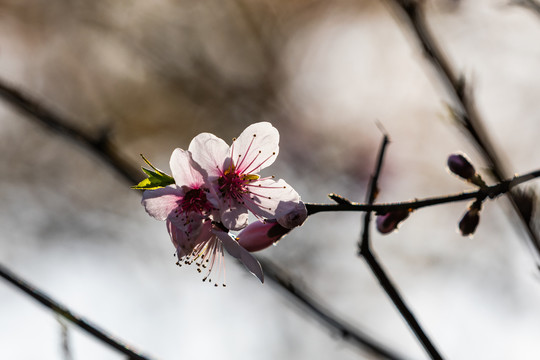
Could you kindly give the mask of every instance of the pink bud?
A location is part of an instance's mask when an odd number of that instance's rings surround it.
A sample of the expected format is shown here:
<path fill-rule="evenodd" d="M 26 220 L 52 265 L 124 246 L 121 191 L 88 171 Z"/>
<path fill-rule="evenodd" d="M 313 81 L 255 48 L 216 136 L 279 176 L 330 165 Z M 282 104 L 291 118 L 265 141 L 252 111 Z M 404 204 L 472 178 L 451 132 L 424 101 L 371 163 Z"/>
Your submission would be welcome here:
<path fill-rule="evenodd" d="M 307 218 L 307 210 L 305 205 L 302 201 L 298 201 L 300 202 L 294 203 L 295 202 L 281 204 L 276 211 L 276 218 L 278 223 L 285 228 L 290 229 L 299 226 L 303 224 Z"/>
<path fill-rule="evenodd" d="M 387 234 L 393 231 L 398 228 L 399 223 L 406 219 L 411 212 L 407 209 L 404 210 L 398 210 L 386 213 L 387 214 L 377 216 L 376 221 L 376 226 L 378 231 L 383 234 Z"/>
<path fill-rule="evenodd" d="M 275 220 L 267 220 L 264 222 L 256 221 L 247 226 L 244 230 L 241 231 L 237 238 L 238 242 L 242 247 L 251 252 L 259 251 L 268 247 L 275 243 L 288 233 L 291 230 L 282 226 Z"/>
<path fill-rule="evenodd" d="M 448 157 L 447 164 L 451 172 L 467 180 L 471 180 L 476 174 L 476 171 L 474 167 L 470 162 L 464 155 L 460 154 L 453 154 Z"/>

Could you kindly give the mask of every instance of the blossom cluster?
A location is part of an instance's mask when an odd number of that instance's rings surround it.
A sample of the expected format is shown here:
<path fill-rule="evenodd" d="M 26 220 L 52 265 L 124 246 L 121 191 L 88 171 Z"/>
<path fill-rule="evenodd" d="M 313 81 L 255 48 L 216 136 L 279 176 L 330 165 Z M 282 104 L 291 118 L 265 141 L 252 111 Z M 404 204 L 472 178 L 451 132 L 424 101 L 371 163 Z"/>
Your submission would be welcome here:
<path fill-rule="evenodd" d="M 147 213 L 158 220 L 166 221 L 167 230 L 175 247 L 178 264 L 196 264 L 199 272 L 206 271 L 203 281 L 209 280 L 214 266 L 218 268 L 218 278 L 224 278 L 224 264 L 223 249 L 242 262 L 249 271 L 263 281 L 263 273 L 260 265 L 250 252 L 260 250 L 276 242 L 293 228 L 302 224 L 307 217 L 306 207 L 301 201 L 298 193 L 282 179 L 277 180 L 273 177 L 261 177 L 258 172 L 274 163 L 279 151 L 279 132 L 269 122 L 259 122 L 249 126 L 229 145 L 223 140 L 210 133 L 201 133 L 192 140 L 187 150 L 174 149 L 170 161 L 171 177 L 158 170 L 143 169 L 150 177 L 144 185 L 135 188 L 145 189 L 142 201 Z M 248 226 L 248 212 L 253 214 L 257 220 Z M 242 230 L 236 237 L 228 232 Z"/>

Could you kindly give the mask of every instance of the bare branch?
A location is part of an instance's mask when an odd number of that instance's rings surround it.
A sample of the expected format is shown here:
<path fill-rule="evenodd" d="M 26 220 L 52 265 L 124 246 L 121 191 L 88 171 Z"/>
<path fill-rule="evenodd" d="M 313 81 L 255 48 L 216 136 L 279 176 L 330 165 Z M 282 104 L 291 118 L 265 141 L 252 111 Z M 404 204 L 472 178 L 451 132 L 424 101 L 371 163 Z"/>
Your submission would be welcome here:
<path fill-rule="evenodd" d="M 367 211 L 364 215 L 364 220 L 361 240 L 359 243 L 359 253 L 366 261 L 370 269 L 379 282 L 382 287 L 402 316 L 419 341 L 431 358 L 436 360 L 443 359 L 423 329 L 412 312 L 406 304 L 396 287 L 392 282 L 384 270 L 370 246 L 369 227 L 371 216 L 371 211 Z M 370 180 L 370 186 L 366 197 L 368 205 L 372 205 L 378 193 L 378 187 L 377 183 L 381 171 L 386 147 L 388 143 L 388 136 L 384 135 L 380 148 L 375 171 Z"/>
<path fill-rule="evenodd" d="M 508 173 L 494 147 L 474 104 L 471 89 L 467 88 L 464 77 L 459 75 L 455 72 L 426 24 L 422 1 L 412 0 L 389 0 L 397 6 L 399 18 L 410 27 L 418 41 L 427 59 L 432 66 L 454 102 L 452 109 L 455 118 L 472 140 L 483 156 L 496 180 L 501 181 L 506 177 Z M 528 233 L 530 242 L 535 254 L 537 262 L 540 261 L 540 239 L 522 210 L 514 194 L 509 193 L 509 198 L 515 211 Z"/>
<path fill-rule="evenodd" d="M 116 338 L 88 320 L 72 312 L 65 306 L 59 303 L 43 292 L 16 275 L 0 263 L 0 276 L 51 310 L 60 315 L 91 335 L 132 359 L 139 360 L 149 360 L 150 358 L 139 353 L 133 350 L 133 347 L 122 342 Z"/>

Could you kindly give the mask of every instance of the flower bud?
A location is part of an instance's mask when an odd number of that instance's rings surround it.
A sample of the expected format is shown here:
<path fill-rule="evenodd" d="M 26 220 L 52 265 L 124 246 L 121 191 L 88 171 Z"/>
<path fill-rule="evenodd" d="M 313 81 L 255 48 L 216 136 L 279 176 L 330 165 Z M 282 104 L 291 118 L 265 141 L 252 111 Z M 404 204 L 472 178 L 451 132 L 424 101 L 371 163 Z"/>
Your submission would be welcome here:
<path fill-rule="evenodd" d="M 377 216 L 376 221 L 376 226 L 378 231 L 383 234 L 387 234 L 397 229 L 399 223 L 406 219 L 410 213 L 409 209 L 405 209 L 403 210 L 398 210 L 389 212 L 383 215 Z"/>
<path fill-rule="evenodd" d="M 475 231 L 479 223 L 479 218 L 480 220 L 479 214 L 480 210 L 476 208 L 470 208 L 464 215 L 459 223 L 459 230 L 463 236 L 467 236 L 472 235 Z"/>
<path fill-rule="evenodd" d="M 279 224 L 285 228 L 290 229 L 299 226 L 303 224 L 307 218 L 307 210 L 305 205 L 302 201 L 298 201 L 300 202 L 294 203 L 290 202 L 284 206 L 278 206 L 276 213 L 276 219 Z"/>
<path fill-rule="evenodd" d="M 448 157 L 447 164 L 450 171 L 455 174 L 467 180 L 471 180 L 476 175 L 476 171 L 474 167 L 464 155 L 460 154 L 453 154 Z"/>
<path fill-rule="evenodd" d="M 247 226 L 244 230 L 241 231 L 237 238 L 238 243 L 244 248 L 249 251 L 252 252 L 258 251 L 266 248 L 278 241 L 291 230 L 280 225 L 277 221 L 272 219 L 264 222 L 256 221 Z"/>

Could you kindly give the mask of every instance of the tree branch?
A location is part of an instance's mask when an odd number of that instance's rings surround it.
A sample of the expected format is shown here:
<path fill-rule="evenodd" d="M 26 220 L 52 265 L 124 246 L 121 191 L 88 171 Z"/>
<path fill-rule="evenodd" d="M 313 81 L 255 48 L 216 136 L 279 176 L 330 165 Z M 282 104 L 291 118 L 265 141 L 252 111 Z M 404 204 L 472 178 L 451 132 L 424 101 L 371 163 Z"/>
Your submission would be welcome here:
<path fill-rule="evenodd" d="M 414 210 L 425 207 L 473 199 L 482 201 L 488 198 L 492 199 L 503 194 L 507 193 L 516 186 L 536 178 L 540 177 L 540 169 L 526 174 L 514 177 L 513 179 L 503 181 L 494 185 L 476 190 L 462 193 L 401 202 L 376 204 L 347 202 L 325 204 L 313 203 L 305 203 L 309 216 L 319 212 L 340 211 L 364 211 L 368 212 L 373 211 L 379 213 L 386 213 L 391 211 L 411 209 Z"/>
<path fill-rule="evenodd" d="M 441 356 L 423 329 L 412 312 L 406 304 L 399 292 L 386 273 L 371 248 L 369 233 L 369 226 L 371 218 L 371 211 L 367 211 L 364 215 L 364 220 L 361 240 L 359 243 L 359 253 L 366 261 L 370 269 L 377 279 L 382 287 L 402 316 L 421 344 L 429 355 L 431 359 L 438 360 L 443 360 Z M 388 143 L 388 138 L 385 134 L 381 145 L 375 171 L 370 180 L 370 186 L 366 197 L 368 205 L 372 205 L 378 193 L 378 187 L 377 183 L 381 170 L 383 162 L 385 150 Z"/>
<path fill-rule="evenodd" d="M 413 34 L 417 39 L 428 61 L 435 70 L 439 78 L 454 101 L 452 108 L 454 117 L 473 141 L 479 150 L 496 180 L 501 182 L 508 174 L 490 139 L 482 121 L 474 105 L 470 90 L 466 86 L 464 76 L 457 76 L 426 24 L 422 1 L 412 0 L 389 0 L 401 10 L 397 13 L 403 21 L 411 28 Z M 514 209 L 528 233 L 530 242 L 535 253 L 537 262 L 540 261 L 540 240 L 527 217 L 517 195 L 509 192 L 509 198 Z"/>
<path fill-rule="evenodd" d="M 46 307 L 52 310 L 99 340 L 120 352 L 128 356 L 129 359 L 142 360 L 149 360 L 150 358 L 134 351 L 132 347 L 115 338 L 104 330 L 82 317 L 74 313 L 64 306 L 59 303 L 37 288 L 33 286 L 15 274 L 6 267 L 0 264 L 0 276 L 39 302 Z"/>

